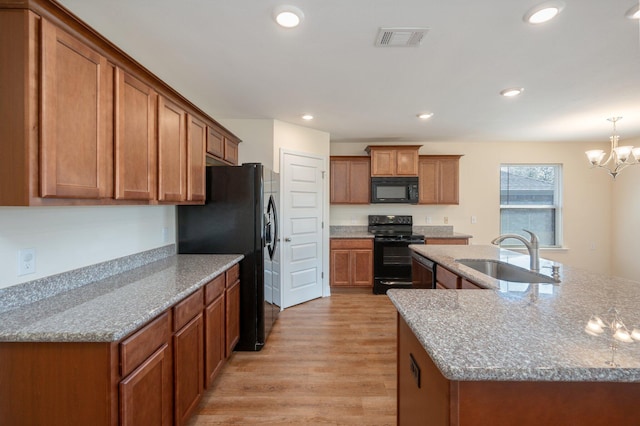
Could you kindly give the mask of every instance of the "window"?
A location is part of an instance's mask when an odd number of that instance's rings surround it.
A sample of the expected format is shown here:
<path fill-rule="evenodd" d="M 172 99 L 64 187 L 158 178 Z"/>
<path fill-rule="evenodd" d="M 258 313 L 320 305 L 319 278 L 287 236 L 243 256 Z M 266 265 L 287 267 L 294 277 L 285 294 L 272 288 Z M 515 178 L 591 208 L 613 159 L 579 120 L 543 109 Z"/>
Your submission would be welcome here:
<path fill-rule="evenodd" d="M 523 229 L 532 230 L 539 238 L 541 247 L 557 247 L 561 245 L 561 166 L 550 164 L 502 164 L 500 172 L 500 234 L 512 233 L 519 234 L 527 238 L 530 236 Z M 517 245 L 516 240 L 506 240 L 507 245 Z"/>

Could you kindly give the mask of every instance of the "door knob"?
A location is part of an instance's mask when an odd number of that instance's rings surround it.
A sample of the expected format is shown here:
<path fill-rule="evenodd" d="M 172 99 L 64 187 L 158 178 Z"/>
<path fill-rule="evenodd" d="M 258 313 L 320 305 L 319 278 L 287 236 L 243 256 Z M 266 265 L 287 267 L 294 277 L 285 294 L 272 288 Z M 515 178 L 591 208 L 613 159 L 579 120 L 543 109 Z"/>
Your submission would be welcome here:
<path fill-rule="evenodd" d="M 284 240 L 286 242 L 290 242 L 291 240 L 291 238 L 287 237 L 285 237 Z"/>

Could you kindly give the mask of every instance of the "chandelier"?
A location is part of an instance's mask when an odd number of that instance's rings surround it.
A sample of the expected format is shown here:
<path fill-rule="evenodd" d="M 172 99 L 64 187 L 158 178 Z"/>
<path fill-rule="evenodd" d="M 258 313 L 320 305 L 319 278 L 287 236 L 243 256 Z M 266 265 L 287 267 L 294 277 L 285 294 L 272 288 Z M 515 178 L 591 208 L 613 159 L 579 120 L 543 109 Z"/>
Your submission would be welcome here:
<path fill-rule="evenodd" d="M 605 161 L 605 152 L 602 150 L 592 150 L 585 152 L 592 167 L 604 168 L 614 179 L 620 172 L 628 166 L 640 164 L 640 147 L 635 148 L 632 146 L 618 146 L 619 137 L 616 133 L 616 123 L 623 117 L 611 117 L 606 120 L 613 122 L 613 135 L 609 138 L 611 142 L 611 149 L 609 154 Z"/>

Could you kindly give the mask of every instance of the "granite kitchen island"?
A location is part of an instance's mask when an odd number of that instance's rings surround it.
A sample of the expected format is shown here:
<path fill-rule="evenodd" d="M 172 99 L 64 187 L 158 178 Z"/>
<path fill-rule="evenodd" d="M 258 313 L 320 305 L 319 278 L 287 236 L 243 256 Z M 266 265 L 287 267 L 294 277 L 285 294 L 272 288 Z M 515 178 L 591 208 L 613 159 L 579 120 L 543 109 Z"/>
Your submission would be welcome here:
<path fill-rule="evenodd" d="M 640 424 L 640 415 L 635 407 L 640 390 L 640 342 L 618 342 L 614 360 L 620 366 L 612 367 L 605 363 L 612 359 L 611 334 L 608 329 L 598 336 L 589 335 L 584 328 L 594 313 L 608 319 L 609 309 L 615 307 L 630 331 L 640 325 L 640 283 L 589 272 L 541 259 L 541 272 L 550 276 L 552 265 L 560 266 L 560 283 L 548 284 L 507 282 L 494 279 L 459 263 L 457 259 L 494 259 L 525 267 L 529 264 L 529 256 L 491 246 L 441 246 L 413 245 L 412 250 L 436 263 L 436 274 L 442 268 L 476 284 L 485 290 L 394 290 L 387 293 L 398 310 L 399 367 L 398 372 L 398 424 L 457 424 L 464 425 L 537 424 Z"/>

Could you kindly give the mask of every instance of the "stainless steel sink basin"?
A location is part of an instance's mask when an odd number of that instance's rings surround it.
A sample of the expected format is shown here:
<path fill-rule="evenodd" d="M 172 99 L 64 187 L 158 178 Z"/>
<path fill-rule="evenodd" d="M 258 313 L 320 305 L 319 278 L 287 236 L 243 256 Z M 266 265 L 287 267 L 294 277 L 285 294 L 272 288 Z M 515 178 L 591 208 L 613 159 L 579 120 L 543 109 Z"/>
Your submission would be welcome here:
<path fill-rule="evenodd" d="M 506 263 L 501 261 L 493 260 L 463 259 L 456 259 L 457 262 L 484 274 L 499 280 L 514 282 L 529 283 L 556 283 L 559 282 L 550 277 Z"/>

